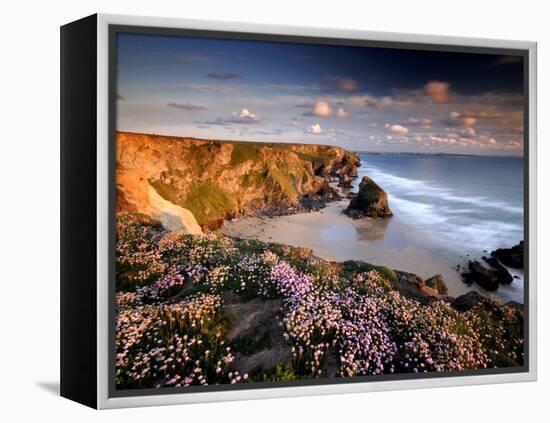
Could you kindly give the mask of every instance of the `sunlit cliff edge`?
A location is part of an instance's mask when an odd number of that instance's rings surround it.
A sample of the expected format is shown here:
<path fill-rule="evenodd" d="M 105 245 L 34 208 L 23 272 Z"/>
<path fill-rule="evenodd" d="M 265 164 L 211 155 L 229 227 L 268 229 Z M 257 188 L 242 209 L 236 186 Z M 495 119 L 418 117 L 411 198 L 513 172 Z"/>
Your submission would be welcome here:
<path fill-rule="evenodd" d="M 116 210 L 120 211 L 144 213 L 160 221 L 166 229 L 181 230 L 193 234 L 217 227 L 226 219 L 243 214 L 265 213 L 276 215 L 317 208 L 336 197 L 336 192 L 329 184 L 331 178 L 347 178 L 356 176 L 360 158 L 340 147 L 323 145 L 221 141 L 121 132 L 116 133 Z"/>

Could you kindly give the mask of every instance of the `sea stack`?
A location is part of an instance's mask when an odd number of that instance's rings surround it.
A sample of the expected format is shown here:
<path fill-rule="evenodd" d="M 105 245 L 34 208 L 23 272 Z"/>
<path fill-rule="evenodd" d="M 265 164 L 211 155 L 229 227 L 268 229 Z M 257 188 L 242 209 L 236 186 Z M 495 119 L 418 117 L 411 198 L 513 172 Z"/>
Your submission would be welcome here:
<path fill-rule="evenodd" d="M 375 182 L 370 177 L 364 176 L 360 184 L 358 193 L 356 197 L 352 198 L 348 207 L 344 212 L 349 216 L 355 219 L 364 217 L 385 218 L 393 216 L 393 214 L 389 206 L 387 193 Z"/>

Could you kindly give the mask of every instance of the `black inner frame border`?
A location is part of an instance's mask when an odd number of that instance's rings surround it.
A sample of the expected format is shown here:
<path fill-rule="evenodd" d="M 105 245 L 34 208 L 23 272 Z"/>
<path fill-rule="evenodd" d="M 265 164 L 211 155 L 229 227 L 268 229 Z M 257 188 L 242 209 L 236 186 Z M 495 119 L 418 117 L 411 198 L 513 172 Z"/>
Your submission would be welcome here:
<path fill-rule="evenodd" d="M 109 309 L 108 352 L 109 357 L 108 384 L 108 397 L 112 398 L 175 394 L 254 390 L 259 389 L 326 385 L 422 379 L 431 379 L 467 376 L 525 373 L 529 372 L 529 311 L 530 307 L 529 288 L 529 142 L 529 104 L 530 94 L 529 73 L 530 69 L 528 49 L 515 49 L 423 43 L 369 40 L 276 34 L 237 32 L 147 26 L 108 24 L 108 149 L 109 153 L 108 174 L 109 183 L 108 192 L 109 259 L 108 270 Z M 198 38 L 308 44 L 355 47 L 380 48 L 518 56 L 523 57 L 523 90 L 524 130 L 523 171 L 524 209 L 524 286 L 523 292 L 524 306 L 524 365 L 520 367 L 479 369 L 458 371 L 362 376 L 356 376 L 348 378 L 324 378 L 274 382 L 258 382 L 246 384 L 232 384 L 200 386 L 117 390 L 115 372 L 116 289 L 115 285 L 116 187 L 116 143 L 117 37 L 118 32 L 140 35 L 194 37 Z"/>

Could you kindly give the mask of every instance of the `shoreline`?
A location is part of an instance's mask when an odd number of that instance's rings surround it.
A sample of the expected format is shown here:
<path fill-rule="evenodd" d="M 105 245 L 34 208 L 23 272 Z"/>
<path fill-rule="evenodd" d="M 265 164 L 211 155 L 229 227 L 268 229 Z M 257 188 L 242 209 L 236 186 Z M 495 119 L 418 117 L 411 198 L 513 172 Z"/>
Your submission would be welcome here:
<path fill-rule="evenodd" d="M 401 271 L 413 273 L 425 279 L 438 274 L 442 275 L 451 296 L 456 297 L 474 290 L 489 298 L 497 299 L 505 303 L 511 301 L 523 303 L 523 276 L 521 271 L 508 269 L 511 275 L 519 277 L 509 286 L 500 286 L 497 291 L 490 292 L 475 284 L 469 285 L 464 282 L 457 268 L 465 269 L 469 259 L 477 258 L 470 254 L 461 254 L 440 248 L 440 243 L 415 231 L 414 227 L 397 216 L 387 219 L 373 219 L 369 218 L 354 220 L 341 213 L 347 205 L 348 199 L 330 202 L 322 210 L 275 217 L 240 217 L 226 221 L 217 231 L 226 236 L 280 243 L 297 247 L 311 248 L 316 256 L 332 261 L 359 260 Z"/>

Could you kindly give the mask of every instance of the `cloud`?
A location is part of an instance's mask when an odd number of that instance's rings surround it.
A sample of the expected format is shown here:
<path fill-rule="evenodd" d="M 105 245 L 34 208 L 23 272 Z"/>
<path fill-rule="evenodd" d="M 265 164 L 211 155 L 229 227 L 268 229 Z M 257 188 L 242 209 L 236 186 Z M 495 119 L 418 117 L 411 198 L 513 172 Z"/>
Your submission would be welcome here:
<path fill-rule="evenodd" d="M 329 103 L 325 101 L 319 101 L 314 105 L 313 115 L 321 117 L 330 117 L 332 113 L 332 109 Z"/>
<path fill-rule="evenodd" d="M 472 117 L 478 119 L 501 119 L 505 117 L 503 113 L 487 111 L 485 110 L 481 110 L 479 111 L 466 111 L 459 114 L 463 117 Z"/>
<path fill-rule="evenodd" d="M 432 120 L 428 118 L 409 118 L 405 123 L 409 126 L 416 126 L 420 127 L 424 129 L 430 129 L 432 126 Z"/>
<path fill-rule="evenodd" d="M 283 133 L 284 131 L 284 130 L 279 128 L 276 128 L 272 129 L 258 130 L 254 132 L 255 134 L 266 135 L 278 135 Z"/>
<path fill-rule="evenodd" d="M 306 132 L 310 134 L 316 135 L 320 135 L 322 133 L 322 129 L 319 123 L 316 124 L 312 125 L 307 128 Z"/>
<path fill-rule="evenodd" d="M 344 119 L 350 116 L 350 113 L 342 107 L 338 108 L 335 112 L 329 102 L 322 100 L 317 102 L 314 104 L 308 104 L 306 103 L 297 105 L 297 107 L 304 107 L 309 106 L 314 110 L 307 111 L 301 114 L 304 116 L 313 117 L 318 117 L 327 118 L 332 116 L 336 116 L 337 118 Z"/>
<path fill-rule="evenodd" d="M 450 84 L 445 82 L 435 81 L 430 81 L 424 85 L 424 93 L 435 103 L 447 103 L 449 100 L 449 88 Z"/>
<path fill-rule="evenodd" d="M 475 129 L 471 127 L 468 127 L 460 130 L 460 135 L 465 138 L 472 138 L 476 136 L 476 132 Z"/>
<path fill-rule="evenodd" d="M 357 91 L 360 86 L 359 82 L 355 79 L 350 77 L 346 77 L 331 75 L 325 77 L 330 82 L 321 87 L 324 91 L 345 91 L 350 92 Z"/>
<path fill-rule="evenodd" d="M 246 135 L 278 135 L 283 134 L 284 130 L 280 128 L 271 128 L 263 129 L 249 130 L 249 128 L 240 128 L 240 130 L 241 134 Z"/>
<path fill-rule="evenodd" d="M 502 66 L 511 64 L 522 63 L 524 59 L 520 56 L 502 56 L 489 63 L 486 67 L 485 65 L 485 69 L 491 69 Z"/>
<path fill-rule="evenodd" d="M 245 108 L 243 108 L 239 113 L 235 112 L 232 114 L 237 115 L 237 113 L 239 117 L 242 118 L 256 119 L 256 116 L 247 109 Z"/>
<path fill-rule="evenodd" d="M 262 122 L 258 117 L 247 108 L 243 108 L 238 112 L 233 112 L 230 118 L 217 118 L 212 121 L 198 122 L 194 122 L 197 124 L 210 125 L 229 126 L 233 124 L 242 124 L 246 125 L 253 124 L 258 124 Z"/>
<path fill-rule="evenodd" d="M 391 96 L 382 96 L 384 97 L 375 98 L 377 97 L 372 97 L 365 99 L 365 103 L 366 107 L 373 108 L 378 109 L 376 110 L 381 110 L 385 109 L 389 107 L 393 104 L 393 100 Z"/>
<path fill-rule="evenodd" d="M 126 98 L 120 94 L 118 93 L 116 93 L 116 99 L 119 100 L 126 100 Z"/>
<path fill-rule="evenodd" d="M 230 72 L 225 73 L 211 72 L 206 75 L 207 78 L 214 79 L 222 80 L 237 79 L 242 79 L 243 77 L 244 76 L 238 73 Z"/>
<path fill-rule="evenodd" d="M 228 120 L 229 122 L 238 123 L 246 123 L 244 124 L 256 123 L 260 122 L 259 118 L 254 114 L 247 109 L 248 108 L 244 108 L 237 112 L 233 112 L 232 115 L 232 119 Z"/>
<path fill-rule="evenodd" d="M 443 122 L 446 125 L 452 127 L 468 127 L 473 126 L 478 122 L 476 117 L 466 115 L 462 113 L 456 112 L 451 112 L 448 118 L 444 119 Z"/>
<path fill-rule="evenodd" d="M 336 112 L 336 115 L 338 118 L 345 119 L 349 116 L 351 114 L 342 108 L 338 108 Z"/>
<path fill-rule="evenodd" d="M 337 83 L 338 88 L 344 91 L 355 91 L 359 89 L 359 83 L 355 80 L 352 78 L 338 78 Z"/>
<path fill-rule="evenodd" d="M 208 110 L 206 107 L 192 104 L 190 103 L 180 103 L 172 102 L 167 104 L 167 108 L 168 107 L 184 110 L 193 112 L 196 111 L 203 111 Z"/>
<path fill-rule="evenodd" d="M 304 108 L 306 107 L 314 109 L 311 111 L 307 111 L 302 114 L 305 116 L 330 117 L 332 114 L 332 109 L 329 103 L 325 101 L 318 101 L 313 104 L 307 103 L 299 104 L 295 107 L 300 107 Z"/>
<path fill-rule="evenodd" d="M 392 132 L 394 132 L 400 134 L 407 134 L 409 131 L 410 130 L 406 127 L 402 125 L 398 124 L 386 124 L 385 127 Z"/>

